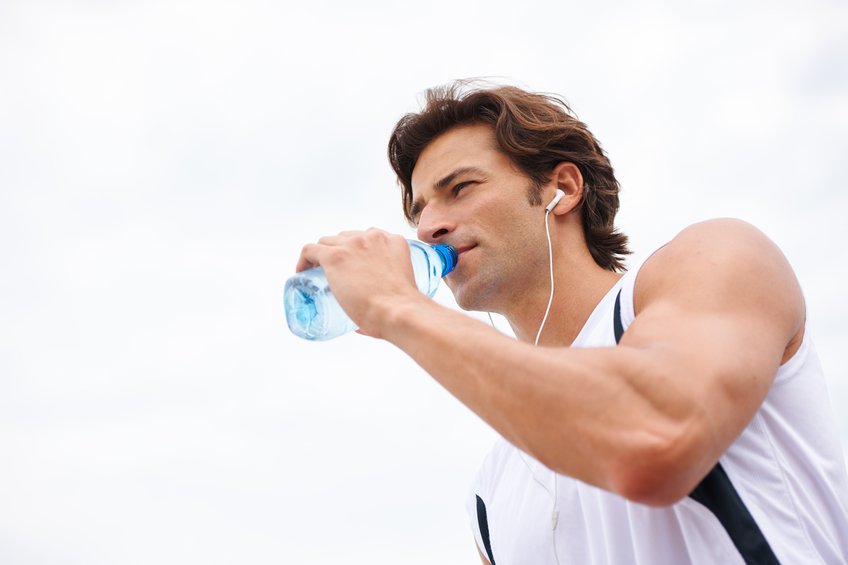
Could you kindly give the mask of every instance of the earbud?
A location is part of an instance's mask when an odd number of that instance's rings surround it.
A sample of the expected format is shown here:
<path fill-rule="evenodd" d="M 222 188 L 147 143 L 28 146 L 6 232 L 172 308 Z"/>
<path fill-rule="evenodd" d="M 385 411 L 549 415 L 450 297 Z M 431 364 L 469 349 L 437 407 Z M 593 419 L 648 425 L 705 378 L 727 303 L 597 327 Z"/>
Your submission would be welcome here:
<path fill-rule="evenodd" d="M 551 212 L 556 205 L 565 195 L 564 191 L 560 189 L 556 189 L 556 194 L 552 201 L 548 204 L 546 208 L 546 212 Z"/>

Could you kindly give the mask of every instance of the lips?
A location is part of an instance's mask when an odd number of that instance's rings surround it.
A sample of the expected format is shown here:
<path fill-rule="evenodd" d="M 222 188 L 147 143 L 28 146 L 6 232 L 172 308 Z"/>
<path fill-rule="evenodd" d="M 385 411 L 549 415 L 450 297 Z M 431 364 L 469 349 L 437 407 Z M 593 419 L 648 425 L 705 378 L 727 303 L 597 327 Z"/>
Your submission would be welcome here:
<path fill-rule="evenodd" d="M 463 255 L 463 254 L 477 246 L 475 245 L 466 245 L 462 246 L 455 246 L 455 248 L 458 254 L 459 258 L 460 261 Z"/>
<path fill-rule="evenodd" d="M 468 245 L 458 245 L 453 247 L 456 249 L 458 255 L 457 262 L 457 268 L 460 268 L 462 265 L 462 260 L 465 253 L 476 247 L 476 244 L 470 244 Z"/>

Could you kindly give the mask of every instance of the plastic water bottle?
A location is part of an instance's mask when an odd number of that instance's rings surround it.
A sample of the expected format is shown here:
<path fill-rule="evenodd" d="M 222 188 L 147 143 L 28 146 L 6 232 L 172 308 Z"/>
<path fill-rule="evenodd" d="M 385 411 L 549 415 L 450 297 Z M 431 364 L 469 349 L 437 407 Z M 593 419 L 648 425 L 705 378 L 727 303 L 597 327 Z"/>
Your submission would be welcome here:
<path fill-rule="evenodd" d="M 286 282 L 284 293 L 285 312 L 289 328 L 296 335 L 307 340 L 329 340 L 358 328 L 340 306 L 329 287 L 323 268 L 317 267 L 296 274 Z M 430 246 L 414 240 L 408 240 L 416 286 L 422 292 L 431 297 L 435 294 L 440 280 L 454 269 L 458 259 L 458 254 L 452 246 L 445 244 Z"/>

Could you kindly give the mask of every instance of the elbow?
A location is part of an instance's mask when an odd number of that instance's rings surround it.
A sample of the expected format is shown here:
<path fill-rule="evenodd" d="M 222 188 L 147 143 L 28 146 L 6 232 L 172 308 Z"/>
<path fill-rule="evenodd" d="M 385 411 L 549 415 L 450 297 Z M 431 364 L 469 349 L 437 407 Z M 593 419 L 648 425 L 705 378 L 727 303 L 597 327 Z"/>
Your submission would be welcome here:
<path fill-rule="evenodd" d="M 710 465 L 702 442 L 698 441 L 691 434 L 678 433 L 646 438 L 623 450 L 610 466 L 608 478 L 609 490 L 631 501 L 649 506 L 662 507 L 673 505 L 688 496 L 708 470 Z"/>
<path fill-rule="evenodd" d="M 660 507 L 670 506 L 682 500 L 689 492 L 676 486 L 674 479 L 668 480 L 661 469 L 655 472 L 632 472 L 622 473 L 614 479 L 611 485 L 613 492 L 631 501 L 649 506 Z"/>

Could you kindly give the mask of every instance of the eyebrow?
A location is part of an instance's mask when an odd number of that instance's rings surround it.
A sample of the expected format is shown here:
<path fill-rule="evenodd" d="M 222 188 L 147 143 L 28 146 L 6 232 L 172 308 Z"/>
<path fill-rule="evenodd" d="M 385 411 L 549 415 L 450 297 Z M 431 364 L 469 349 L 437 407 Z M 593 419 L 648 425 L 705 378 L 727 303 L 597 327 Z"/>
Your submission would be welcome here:
<path fill-rule="evenodd" d="M 481 169 L 471 166 L 467 166 L 456 169 L 439 180 L 434 183 L 434 189 L 438 191 L 443 189 L 452 183 L 458 177 L 467 174 L 485 176 L 485 172 Z M 419 198 L 414 201 L 410 207 L 410 212 L 413 222 L 417 223 L 422 206 L 422 200 Z"/>

